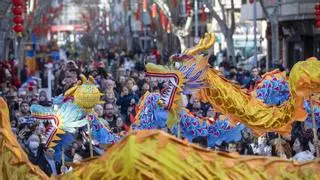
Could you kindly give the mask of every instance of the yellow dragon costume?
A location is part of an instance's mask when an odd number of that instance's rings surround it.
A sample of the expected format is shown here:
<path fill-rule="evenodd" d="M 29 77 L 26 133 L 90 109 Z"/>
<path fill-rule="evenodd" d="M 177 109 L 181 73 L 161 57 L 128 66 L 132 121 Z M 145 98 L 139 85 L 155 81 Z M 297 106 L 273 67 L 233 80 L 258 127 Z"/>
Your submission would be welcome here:
<path fill-rule="evenodd" d="M 170 113 L 168 120 L 168 126 L 172 124 L 174 118 L 177 123 L 177 120 L 174 115 L 179 114 L 176 103 L 172 109 L 172 102 L 177 102 L 181 101 L 180 93 L 190 86 L 195 86 L 196 82 L 190 85 L 186 84 L 193 79 L 204 81 L 206 85 L 199 89 L 198 93 L 201 100 L 205 102 L 209 102 L 217 111 L 228 116 L 232 122 L 240 122 L 253 130 L 256 134 L 260 135 L 266 132 L 277 132 L 281 134 L 287 134 L 291 132 L 291 126 L 292 122 L 305 120 L 307 115 L 303 107 L 304 99 L 309 97 L 312 93 L 320 92 L 320 62 L 315 58 L 311 58 L 305 61 L 301 61 L 295 64 L 291 71 L 288 79 L 290 90 L 290 99 L 281 106 L 270 106 L 265 104 L 260 100 L 244 91 L 238 86 L 221 76 L 219 71 L 211 68 L 204 68 L 203 63 L 208 58 L 198 54 L 212 45 L 215 39 L 213 33 L 209 33 L 200 41 L 198 45 L 193 48 L 186 50 L 184 54 L 180 55 L 173 55 L 170 60 L 176 64 L 166 67 L 160 65 L 148 64 L 146 65 L 147 76 L 161 80 L 166 79 L 170 82 L 171 86 L 163 99 L 165 99 L 164 103 Z"/>
<path fill-rule="evenodd" d="M 96 159 L 89 160 L 75 166 L 72 172 L 56 177 L 48 177 L 36 166 L 32 165 L 11 131 L 8 108 L 5 101 L 0 96 L 0 142 L 1 146 L 0 151 L 0 179 L 12 180 L 29 179 L 34 180 L 39 179 L 43 180 L 50 179 L 74 180 L 81 179 L 178 179 L 277 179 L 319 179 L 320 159 L 303 164 L 298 164 L 288 160 L 283 160 L 273 157 L 240 156 L 236 154 L 232 154 L 208 151 L 197 146 L 180 140 L 161 131 L 144 131 L 134 132 L 128 136 L 121 142 L 112 146 L 103 156 Z"/>
<path fill-rule="evenodd" d="M 294 162 L 273 157 L 240 156 L 236 154 L 232 154 L 209 151 L 196 146 L 159 131 L 134 131 L 119 143 L 112 145 L 102 157 L 86 161 L 80 164 L 75 165 L 73 171 L 58 177 L 51 177 L 51 179 L 155 179 L 319 179 L 320 162 L 317 160 L 303 164 L 298 164 Z M 268 107 L 245 92 L 235 85 L 230 83 L 219 75 L 215 70 L 208 69 L 203 79 L 207 84 L 206 88 L 200 90 L 200 98 L 209 102 L 216 108 L 233 119 L 245 124 L 259 133 L 274 131 L 284 133 L 289 131 L 288 125 L 295 120 L 304 119 L 305 114 L 302 110 L 303 99 L 313 92 L 320 92 L 320 62 L 315 59 L 311 59 L 307 61 L 297 63 L 292 70 L 289 79 L 291 96 L 289 101 L 279 107 Z M 1 169 L 0 174 L 1 179 L 50 179 L 39 168 L 31 164 L 15 137 L 11 131 L 8 108 L 6 103 L 0 96 L 0 165 Z M 175 107 L 175 100 L 169 99 L 174 91 L 182 92 L 179 83 L 171 71 L 170 77 L 172 81 L 169 85 L 173 84 L 177 89 L 168 87 L 165 98 L 160 102 L 164 105 Z M 185 51 L 191 55 L 195 55 L 207 45 L 208 40 L 204 39 L 196 48 Z M 147 65 L 147 73 L 154 73 L 150 71 L 156 69 L 155 65 Z M 175 57 L 177 63 L 180 57 Z"/>

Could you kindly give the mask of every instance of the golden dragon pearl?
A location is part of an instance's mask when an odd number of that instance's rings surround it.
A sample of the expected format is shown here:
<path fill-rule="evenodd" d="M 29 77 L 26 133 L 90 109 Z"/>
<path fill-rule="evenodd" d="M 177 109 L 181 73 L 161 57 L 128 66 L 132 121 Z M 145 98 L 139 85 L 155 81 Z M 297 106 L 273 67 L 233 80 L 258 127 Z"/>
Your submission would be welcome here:
<path fill-rule="evenodd" d="M 98 88 L 93 84 L 81 84 L 77 89 L 74 94 L 74 102 L 84 109 L 90 109 L 94 107 L 96 105 L 100 103 L 100 100 L 101 94 Z"/>

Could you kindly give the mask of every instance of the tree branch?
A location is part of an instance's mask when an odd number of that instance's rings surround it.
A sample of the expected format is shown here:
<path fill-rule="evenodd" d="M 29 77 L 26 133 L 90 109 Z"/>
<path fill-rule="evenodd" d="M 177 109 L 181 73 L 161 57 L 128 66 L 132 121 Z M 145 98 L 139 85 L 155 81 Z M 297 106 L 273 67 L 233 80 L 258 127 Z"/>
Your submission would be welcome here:
<path fill-rule="evenodd" d="M 263 0 L 259 0 L 260 3 L 263 11 L 266 17 L 266 19 L 270 20 L 270 15 L 267 11 L 264 3 Z"/>
<path fill-rule="evenodd" d="M 10 2 L 8 2 L 6 8 L 4 8 L 4 10 L 2 14 L 1 13 L 1 17 L 5 17 L 10 11 L 9 10 L 11 9 L 12 3 Z"/>
<path fill-rule="evenodd" d="M 213 17 L 218 23 L 220 28 L 223 33 L 227 32 L 228 27 L 227 26 L 226 22 L 221 18 L 213 8 L 212 6 L 212 2 L 210 3 L 209 1 L 211 0 L 204 0 L 204 2 L 206 6 L 209 10 Z"/>
<path fill-rule="evenodd" d="M 172 31 L 175 35 L 180 36 L 181 36 L 181 33 L 183 34 L 182 36 L 186 36 L 188 31 L 190 30 L 192 22 L 192 17 L 187 17 L 187 22 L 184 27 L 179 27 L 175 25 L 173 21 L 172 14 L 169 7 L 167 3 L 166 3 L 162 0 L 155 0 L 155 2 L 158 6 L 160 8 L 171 23 Z"/>
<path fill-rule="evenodd" d="M 222 14 L 222 18 L 224 22 L 227 22 L 226 17 L 224 5 L 222 4 L 221 0 L 218 0 L 218 2 L 220 6 Z"/>
<path fill-rule="evenodd" d="M 273 13 L 271 14 L 275 15 L 277 11 L 280 6 L 280 2 L 278 1 L 274 2 L 276 3 L 274 9 L 273 8 Z"/>

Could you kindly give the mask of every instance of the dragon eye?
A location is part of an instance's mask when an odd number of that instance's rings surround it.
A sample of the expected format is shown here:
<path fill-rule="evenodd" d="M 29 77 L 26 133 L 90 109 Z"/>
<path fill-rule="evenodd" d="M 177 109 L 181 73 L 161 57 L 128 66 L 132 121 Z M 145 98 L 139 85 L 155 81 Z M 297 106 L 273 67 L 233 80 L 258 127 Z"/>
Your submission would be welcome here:
<path fill-rule="evenodd" d="M 179 62 L 175 62 L 175 68 L 178 68 L 176 69 L 180 68 L 181 64 Z"/>

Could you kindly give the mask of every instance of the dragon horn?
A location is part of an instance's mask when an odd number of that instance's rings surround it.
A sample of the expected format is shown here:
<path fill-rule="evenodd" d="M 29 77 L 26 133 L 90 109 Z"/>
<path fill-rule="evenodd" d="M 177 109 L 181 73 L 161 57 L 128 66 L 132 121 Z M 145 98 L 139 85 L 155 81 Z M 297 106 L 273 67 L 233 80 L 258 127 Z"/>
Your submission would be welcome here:
<path fill-rule="evenodd" d="M 209 33 L 210 35 L 210 40 L 208 44 L 206 44 L 206 49 L 208 49 L 215 43 L 216 39 L 215 35 L 213 33 Z"/>
<path fill-rule="evenodd" d="M 88 83 L 94 84 L 95 80 L 94 80 L 93 76 L 89 76 L 88 81 L 90 82 Z"/>
<path fill-rule="evenodd" d="M 71 88 L 66 91 L 64 95 L 66 97 L 73 96 L 73 95 L 78 87 L 79 86 L 75 86 Z"/>
<path fill-rule="evenodd" d="M 185 50 L 185 54 L 191 55 L 195 55 L 202 51 L 209 49 L 213 44 L 215 41 L 214 33 L 206 33 L 204 38 L 201 38 L 199 42 L 195 47 Z"/>
<path fill-rule="evenodd" d="M 80 77 L 82 83 L 85 83 L 87 80 L 88 79 L 84 76 L 86 75 L 81 74 Z"/>

